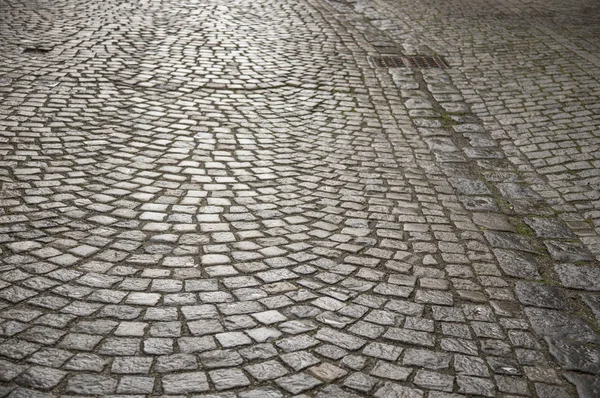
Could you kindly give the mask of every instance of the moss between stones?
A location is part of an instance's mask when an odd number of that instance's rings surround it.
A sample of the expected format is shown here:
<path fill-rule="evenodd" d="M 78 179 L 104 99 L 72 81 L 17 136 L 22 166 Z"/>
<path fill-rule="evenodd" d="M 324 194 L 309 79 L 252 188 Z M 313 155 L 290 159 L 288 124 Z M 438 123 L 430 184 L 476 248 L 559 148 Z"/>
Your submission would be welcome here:
<path fill-rule="evenodd" d="M 513 218 L 511 219 L 510 220 L 512 225 L 515 227 L 516 233 L 522 236 L 531 237 L 535 237 L 535 234 L 533 230 L 525 224 L 522 220 L 514 218 Z"/>

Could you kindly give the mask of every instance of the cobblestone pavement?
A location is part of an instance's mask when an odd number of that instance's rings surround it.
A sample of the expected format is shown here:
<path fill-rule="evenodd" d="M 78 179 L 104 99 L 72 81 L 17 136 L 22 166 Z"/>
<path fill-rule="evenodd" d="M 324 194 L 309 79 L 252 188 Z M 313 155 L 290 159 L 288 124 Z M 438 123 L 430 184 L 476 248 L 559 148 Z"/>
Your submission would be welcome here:
<path fill-rule="evenodd" d="M 0 397 L 148 396 L 249 398 L 304 397 L 469 397 L 600 397 L 600 5 L 592 0 L 357 0 L 192 0 L 0 1 Z M 380 68 L 367 57 L 381 55 L 442 55 L 449 68 Z"/>

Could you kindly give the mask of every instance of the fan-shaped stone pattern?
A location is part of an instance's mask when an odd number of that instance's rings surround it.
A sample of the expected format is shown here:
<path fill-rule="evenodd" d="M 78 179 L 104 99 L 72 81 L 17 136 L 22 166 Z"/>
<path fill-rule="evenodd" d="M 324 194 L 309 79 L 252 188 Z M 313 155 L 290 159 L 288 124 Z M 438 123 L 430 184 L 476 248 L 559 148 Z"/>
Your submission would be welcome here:
<path fill-rule="evenodd" d="M 26 58 L 17 47 L 7 53 L 4 74 L 11 76 L 1 90 L 8 106 L 30 110 L 2 125 L 5 141 L 3 205 L 3 266 L 0 284 L 3 380 L 26 396 L 28 389 L 64 394 L 100 395 L 160 392 L 178 394 L 246 388 L 253 383 L 276 379 L 275 388 L 294 393 L 317 387 L 326 379 L 347 373 L 328 364 L 344 348 L 358 349 L 362 337 L 344 333 L 350 345 L 339 347 L 313 337 L 319 313 L 328 326 L 351 321 L 370 309 L 361 305 L 358 313 L 334 314 L 374 284 L 350 277 L 361 258 L 343 259 L 376 242 L 362 212 L 368 204 L 363 189 L 380 181 L 370 167 L 399 167 L 390 150 L 377 154 L 371 145 L 390 146 L 380 126 L 365 128 L 373 108 L 368 98 L 351 92 L 363 86 L 356 69 L 331 60 L 344 58 L 319 44 L 332 40 L 335 47 L 345 47 L 318 13 L 299 4 L 250 3 L 152 4 L 106 2 L 101 5 L 57 4 L 51 16 L 68 39 L 54 43 L 50 52 Z M 26 7 L 8 23 L 27 23 L 38 42 L 46 39 L 34 25 L 35 11 Z M 379 214 L 389 219 L 393 200 L 384 200 L 382 190 Z M 279 349 L 295 356 L 279 358 Z M 336 117 L 342 107 L 349 116 Z M 382 327 L 365 323 L 366 330 Z"/>
<path fill-rule="evenodd" d="M 308 393 L 341 396 L 355 390 L 358 394 L 421 396 L 424 390 L 490 394 L 497 390 L 513 394 L 511 381 L 490 374 L 520 375 L 524 366 L 543 363 L 543 351 L 517 309 L 488 301 L 488 297 L 503 298 L 512 293 L 496 275 L 495 260 L 481 233 L 452 218 L 463 211 L 448 182 L 432 166 L 426 145 L 415 132 L 393 81 L 368 67 L 365 53 L 372 48 L 346 20 L 321 3 L 260 1 L 107 2 L 60 1 L 45 9 L 27 1 L 20 9 L 0 2 L 0 36 L 7 39 L 0 63 L 1 152 L 0 379 L 12 396 L 54 395 L 190 395 L 222 391 L 243 397 Z M 23 52 L 23 48 L 49 48 L 49 52 Z"/>

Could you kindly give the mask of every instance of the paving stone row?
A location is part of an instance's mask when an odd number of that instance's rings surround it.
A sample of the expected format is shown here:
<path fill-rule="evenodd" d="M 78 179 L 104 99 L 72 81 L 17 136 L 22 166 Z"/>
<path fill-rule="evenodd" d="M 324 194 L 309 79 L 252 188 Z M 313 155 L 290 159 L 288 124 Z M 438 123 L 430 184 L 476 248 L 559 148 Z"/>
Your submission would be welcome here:
<path fill-rule="evenodd" d="M 387 3 L 287 1 L 100 2 L 68 0 L 43 8 L 35 4 L 0 3 L 0 30 L 4 62 L 0 63 L 1 208 L 0 213 L 0 397 L 76 396 L 349 397 L 569 396 L 594 394 L 600 372 L 598 322 L 600 307 L 596 252 L 585 238 L 595 236 L 582 218 L 555 218 L 552 197 L 542 196 L 506 146 L 467 99 L 451 70 L 376 69 L 366 57 L 396 46 L 398 22 L 384 20 L 386 13 L 401 15 Z M 402 45 L 428 51 L 421 42 L 406 38 Z"/>

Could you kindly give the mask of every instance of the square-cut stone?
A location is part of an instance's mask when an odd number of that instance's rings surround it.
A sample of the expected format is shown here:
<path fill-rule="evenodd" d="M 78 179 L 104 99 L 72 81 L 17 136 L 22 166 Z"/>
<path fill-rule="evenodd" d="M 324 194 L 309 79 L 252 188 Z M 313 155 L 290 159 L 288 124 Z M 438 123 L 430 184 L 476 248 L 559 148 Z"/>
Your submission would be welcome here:
<path fill-rule="evenodd" d="M 316 366 L 311 367 L 308 371 L 308 373 L 324 381 L 329 383 L 346 375 L 348 372 L 334 365 L 327 363 L 323 363 L 323 364 Z"/>
<path fill-rule="evenodd" d="M 210 377 L 217 390 L 224 390 L 232 388 L 249 386 L 250 382 L 242 370 L 238 369 L 217 369 L 209 372 Z"/>
<path fill-rule="evenodd" d="M 282 365 L 278 362 L 274 360 L 268 361 L 244 367 L 244 369 L 252 375 L 256 380 L 261 381 L 275 379 L 284 375 L 288 374 L 288 370 Z"/>
<path fill-rule="evenodd" d="M 282 314 L 278 311 L 274 310 L 269 310 L 271 311 L 267 311 L 254 314 L 250 315 L 258 321 L 264 324 L 268 325 L 280 322 L 286 321 L 287 317 Z"/>
<path fill-rule="evenodd" d="M 289 392 L 293 394 L 299 394 L 303 392 L 311 389 L 323 383 L 321 381 L 303 373 L 300 373 L 289 376 L 280 378 L 275 381 L 278 386 Z"/>
<path fill-rule="evenodd" d="M 208 391 L 210 389 L 206 375 L 204 372 L 191 372 L 187 373 L 165 375 L 162 379 L 162 383 L 163 389 L 166 394 L 185 394 Z"/>

